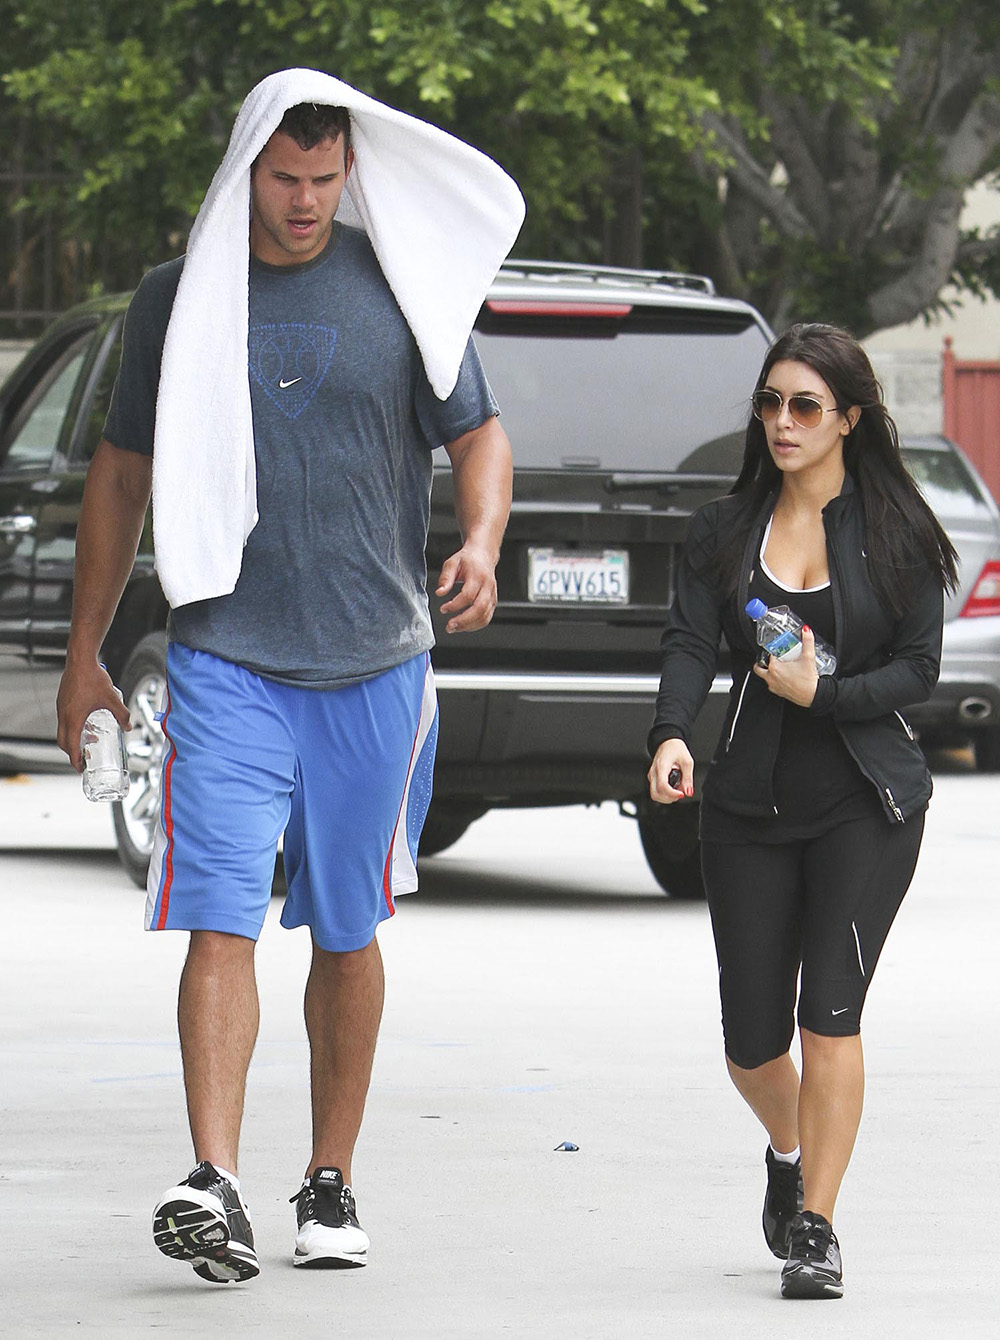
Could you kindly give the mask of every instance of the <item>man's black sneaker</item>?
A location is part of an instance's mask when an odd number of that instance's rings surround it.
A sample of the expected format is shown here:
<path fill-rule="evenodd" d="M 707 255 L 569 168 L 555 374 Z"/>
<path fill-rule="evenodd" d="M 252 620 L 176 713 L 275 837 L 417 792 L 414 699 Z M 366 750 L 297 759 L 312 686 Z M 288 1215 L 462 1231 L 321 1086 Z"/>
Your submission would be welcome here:
<path fill-rule="evenodd" d="M 797 1159 L 793 1165 L 774 1158 L 773 1149 L 769 1144 L 766 1153 L 767 1184 L 762 1217 L 764 1235 L 768 1247 L 775 1256 L 784 1261 L 788 1256 L 790 1222 L 802 1210 L 803 1194 L 801 1159 Z"/>
<path fill-rule="evenodd" d="M 796 1216 L 791 1224 L 788 1258 L 781 1272 L 781 1295 L 787 1298 L 840 1298 L 843 1294 L 842 1265 L 839 1244 L 831 1224 L 821 1215 L 807 1211 Z"/>
<path fill-rule="evenodd" d="M 259 1273 L 249 1212 L 236 1187 L 210 1163 L 201 1161 L 184 1181 L 169 1189 L 160 1200 L 153 1212 L 153 1236 L 155 1245 L 167 1256 L 191 1263 L 200 1278 L 219 1283 L 248 1280 Z"/>
<path fill-rule="evenodd" d="M 298 1228 L 293 1259 L 295 1267 L 320 1268 L 347 1268 L 366 1266 L 369 1238 L 359 1224 L 352 1190 L 344 1185 L 342 1173 L 339 1168 L 317 1168 L 290 1200 L 296 1205 Z"/>

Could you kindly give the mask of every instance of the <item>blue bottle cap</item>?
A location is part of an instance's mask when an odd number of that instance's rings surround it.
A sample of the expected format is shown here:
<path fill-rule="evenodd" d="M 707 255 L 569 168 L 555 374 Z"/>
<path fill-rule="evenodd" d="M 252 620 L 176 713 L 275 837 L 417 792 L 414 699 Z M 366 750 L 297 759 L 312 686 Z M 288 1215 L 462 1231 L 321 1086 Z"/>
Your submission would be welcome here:
<path fill-rule="evenodd" d="M 746 613 L 754 620 L 758 619 L 766 613 L 768 608 L 764 602 L 758 598 L 753 598 L 745 606 Z"/>

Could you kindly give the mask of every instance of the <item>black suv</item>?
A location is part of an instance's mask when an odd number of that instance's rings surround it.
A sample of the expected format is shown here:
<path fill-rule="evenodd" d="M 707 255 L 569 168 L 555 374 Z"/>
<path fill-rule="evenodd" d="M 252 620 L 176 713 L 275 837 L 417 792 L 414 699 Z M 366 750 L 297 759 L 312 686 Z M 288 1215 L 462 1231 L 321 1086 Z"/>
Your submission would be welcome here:
<path fill-rule="evenodd" d="M 728 489 L 739 464 L 748 401 L 770 337 L 764 321 L 749 305 L 715 295 L 710 281 L 697 276 L 532 262 L 506 262 L 476 323 L 476 340 L 514 448 L 516 468 L 513 510 L 498 570 L 499 603 L 492 625 L 470 637 L 440 637 L 434 657 L 442 719 L 434 793 L 420 849 L 424 856 L 442 851 L 490 808 L 614 801 L 637 820 L 644 852 L 661 887 L 676 897 L 700 897 L 695 802 L 655 809 L 647 799 L 645 741 L 656 691 L 659 635 L 671 594 L 678 546 L 692 510 Z M 58 759 L 54 702 L 69 630 L 76 527 L 87 465 L 99 439 L 114 378 L 126 295 L 77 307 L 48 330 L 0 390 L 0 764 L 37 768 Z M 156 717 L 164 682 L 166 604 L 154 572 L 148 517 L 137 560 L 102 655 L 130 707 L 135 728 L 128 740 L 133 787 L 113 816 L 122 861 L 138 883 L 143 881 L 158 803 L 163 739 Z M 432 578 L 457 543 L 449 468 L 436 468 L 427 558 Z M 728 680 L 721 672 L 692 741 L 697 762 L 707 764 L 721 725 Z"/>

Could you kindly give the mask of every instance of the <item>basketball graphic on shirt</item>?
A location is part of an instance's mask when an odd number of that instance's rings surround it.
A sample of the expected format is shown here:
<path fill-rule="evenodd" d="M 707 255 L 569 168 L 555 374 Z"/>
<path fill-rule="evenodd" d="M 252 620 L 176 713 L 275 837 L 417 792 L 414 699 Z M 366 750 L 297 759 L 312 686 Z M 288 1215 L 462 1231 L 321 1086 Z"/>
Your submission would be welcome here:
<path fill-rule="evenodd" d="M 258 325 L 249 329 L 249 364 L 252 377 L 258 386 L 286 417 L 293 420 L 298 418 L 312 401 L 331 364 L 337 335 L 335 329 L 317 324 L 283 323 Z"/>

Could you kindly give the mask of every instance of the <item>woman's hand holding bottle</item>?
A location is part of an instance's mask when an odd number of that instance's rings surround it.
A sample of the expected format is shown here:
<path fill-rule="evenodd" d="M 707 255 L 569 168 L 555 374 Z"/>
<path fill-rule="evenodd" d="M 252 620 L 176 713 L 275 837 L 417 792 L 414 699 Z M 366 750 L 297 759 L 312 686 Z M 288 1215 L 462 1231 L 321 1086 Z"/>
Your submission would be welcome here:
<path fill-rule="evenodd" d="M 811 705 L 815 696 L 818 680 L 815 652 L 815 636 L 807 624 L 802 626 L 802 654 L 792 659 L 770 656 L 767 665 L 755 664 L 754 673 L 765 681 L 770 692 L 806 709 Z"/>

